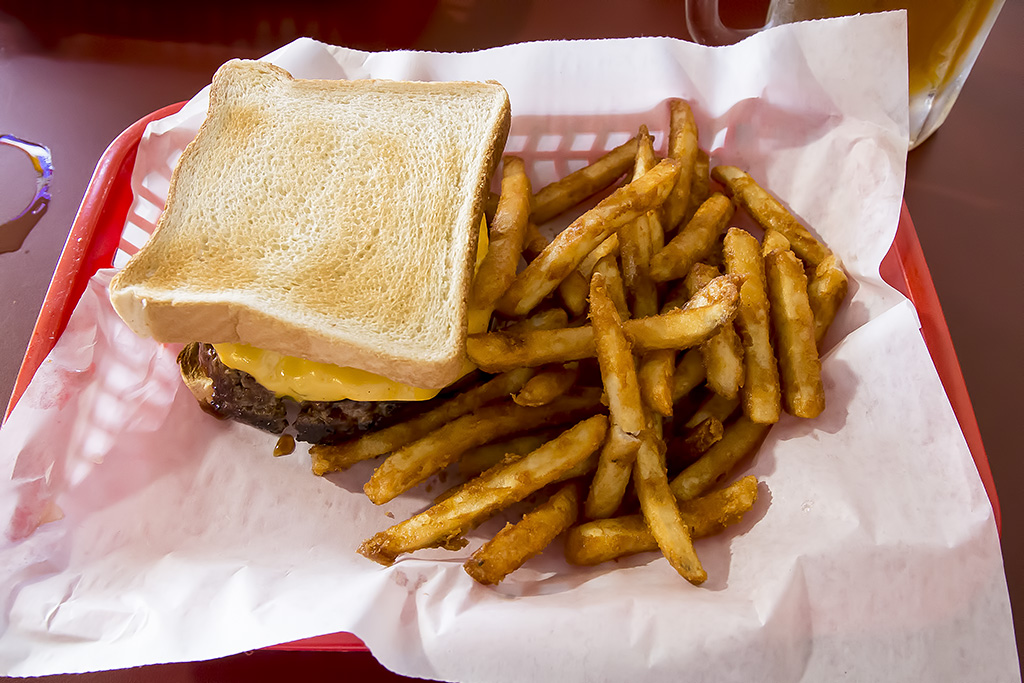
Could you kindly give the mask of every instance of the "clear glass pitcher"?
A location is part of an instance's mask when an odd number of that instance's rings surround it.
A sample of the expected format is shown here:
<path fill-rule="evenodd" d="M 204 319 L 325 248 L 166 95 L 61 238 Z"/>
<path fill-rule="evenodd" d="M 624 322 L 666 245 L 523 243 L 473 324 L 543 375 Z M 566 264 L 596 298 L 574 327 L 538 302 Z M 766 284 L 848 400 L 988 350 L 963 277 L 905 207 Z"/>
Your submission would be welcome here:
<path fill-rule="evenodd" d="M 747 30 L 727 27 L 721 22 L 717 0 L 686 0 L 686 18 L 690 35 L 697 42 L 708 45 L 728 45 L 765 28 L 797 21 L 901 9 L 908 11 L 909 45 L 910 147 L 918 145 L 939 127 L 950 111 L 980 51 L 1005 0 L 770 0 L 765 26 Z"/>

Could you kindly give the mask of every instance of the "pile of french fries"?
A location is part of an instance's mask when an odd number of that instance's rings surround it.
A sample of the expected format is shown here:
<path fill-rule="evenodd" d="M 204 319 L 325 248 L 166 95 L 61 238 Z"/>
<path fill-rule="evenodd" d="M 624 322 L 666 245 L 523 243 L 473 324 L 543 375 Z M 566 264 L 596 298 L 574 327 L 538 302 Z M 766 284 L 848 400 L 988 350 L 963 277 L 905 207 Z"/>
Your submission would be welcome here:
<path fill-rule="evenodd" d="M 696 585 L 708 578 L 693 543 L 740 521 L 757 499 L 758 482 L 750 475 L 720 487 L 758 447 L 783 410 L 801 418 L 815 418 L 825 407 L 818 348 L 847 292 L 847 278 L 837 257 L 745 172 L 729 165 L 711 168 L 708 155 L 698 147 L 697 125 L 686 101 L 672 100 L 666 158 L 658 160 L 648 129 L 593 163 L 533 193 L 522 159 L 505 156 L 500 191 L 490 222 L 490 244 L 474 282 L 469 306 L 492 314 L 491 331 L 467 338 L 467 355 L 489 378 L 409 420 L 338 445 L 313 446 L 313 472 L 322 475 L 386 455 L 363 489 L 373 503 L 384 504 L 455 464 L 466 480 L 441 495 L 430 508 L 371 537 L 358 548 L 362 555 L 387 566 L 401 555 L 427 548 L 462 549 L 466 533 L 513 504 L 527 507 L 520 521 L 506 526 L 465 561 L 465 570 L 480 583 L 497 584 L 564 533 L 565 560 L 575 565 L 593 565 L 630 554 L 659 550 L 678 573 Z M 537 228 L 622 179 L 620 186 L 548 241 Z M 762 238 L 730 224 L 738 206 L 763 230 Z"/>

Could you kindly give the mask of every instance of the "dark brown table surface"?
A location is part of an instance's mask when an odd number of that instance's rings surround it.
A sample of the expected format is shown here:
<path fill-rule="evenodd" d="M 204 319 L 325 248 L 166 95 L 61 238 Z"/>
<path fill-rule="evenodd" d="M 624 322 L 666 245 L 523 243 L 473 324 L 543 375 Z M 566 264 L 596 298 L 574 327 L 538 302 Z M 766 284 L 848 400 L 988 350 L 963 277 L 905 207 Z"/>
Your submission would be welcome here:
<path fill-rule="evenodd" d="M 688 38 L 680 4 L 661 0 L 488 3 L 464 0 L 310 3 L 228 2 L 184 0 L 177 18 L 126 0 L 119 2 L 0 2 L 0 132 L 45 144 L 52 150 L 55 168 L 50 208 L 16 252 L 0 254 L 0 407 L 7 402 L 51 276 L 95 164 L 110 141 L 137 119 L 167 104 L 187 99 L 207 83 L 218 65 L 231 57 L 256 57 L 302 34 L 363 49 L 406 48 L 468 50 L 527 40 L 664 35 Z M 1024 2 L 1008 0 L 954 110 L 938 133 L 909 155 L 905 199 L 924 250 L 978 420 L 1002 507 L 1002 544 L 1007 580 L 1016 618 L 1018 651 L 1024 646 L 1024 498 L 1014 488 L 1024 477 L 1024 460 L 1018 423 L 1024 347 L 1024 269 L 1019 260 L 1024 251 L 1024 169 L 1019 160 L 1024 147 L 1024 61 L 1019 42 L 1024 24 Z M 274 652 L 263 651 L 214 661 L 40 679 L 90 681 L 376 680 L 398 680 L 366 654 Z M 0 207 L 5 219 L 32 196 L 33 181 L 15 154 L 0 154 Z M 752 1 L 732 10 L 734 23 L 756 24 L 764 3 Z"/>

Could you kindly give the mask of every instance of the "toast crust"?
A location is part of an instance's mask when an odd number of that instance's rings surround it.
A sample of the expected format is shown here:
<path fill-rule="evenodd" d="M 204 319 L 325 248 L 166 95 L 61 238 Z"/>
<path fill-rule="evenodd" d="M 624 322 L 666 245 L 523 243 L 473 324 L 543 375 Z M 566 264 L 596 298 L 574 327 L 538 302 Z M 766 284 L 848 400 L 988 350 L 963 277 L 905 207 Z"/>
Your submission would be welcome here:
<path fill-rule="evenodd" d="M 457 379 L 465 356 L 466 306 L 475 257 L 478 228 L 487 188 L 510 128 L 508 93 L 497 83 L 428 83 L 381 81 L 327 81 L 294 79 L 284 70 L 264 62 L 231 60 L 213 78 L 208 116 L 173 171 L 167 202 L 152 238 L 111 281 L 110 296 L 114 308 L 134 332 L 164 342 L 238 342 L 316 361 L 361 368 L 413 386 L 440 388 Z"/>

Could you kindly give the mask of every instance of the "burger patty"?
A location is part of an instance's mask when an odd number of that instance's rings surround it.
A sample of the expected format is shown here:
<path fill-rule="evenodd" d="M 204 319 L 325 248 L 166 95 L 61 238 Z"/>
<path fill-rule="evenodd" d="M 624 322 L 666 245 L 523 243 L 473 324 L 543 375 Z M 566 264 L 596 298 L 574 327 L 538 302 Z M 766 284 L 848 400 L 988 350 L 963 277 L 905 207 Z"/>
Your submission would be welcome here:
<path fill-rule="evenodd" d="M 382 427 L 400 420 L 412 411 L 419 410 L 420 406 L 400 401 L 358 401 L 345 399 L 337 401 L 301 401 L 279 397 L 261 385 L 248 373 L 228 367 L 221 362 L 213 346 L 201 342 L 198 346 L 198 363 L 212 381 L 213 390 L 206 407 L 219 416 L 236 420 L 274 434 L 280 434 L 289 426 L 289 414 L 296 415 L 291 423 L 297 440 L 313 443 L 331 443 L 341 441 L 361 432 Z"/>

